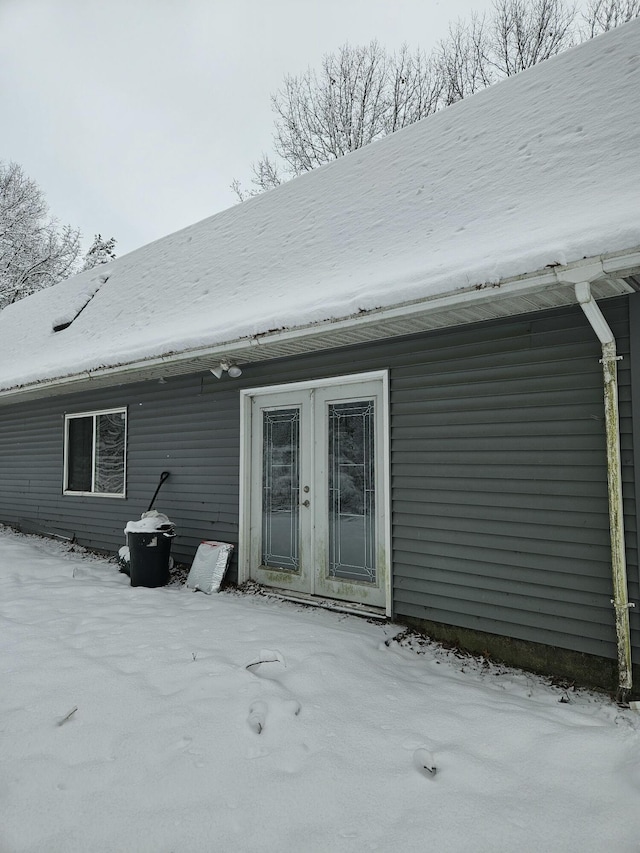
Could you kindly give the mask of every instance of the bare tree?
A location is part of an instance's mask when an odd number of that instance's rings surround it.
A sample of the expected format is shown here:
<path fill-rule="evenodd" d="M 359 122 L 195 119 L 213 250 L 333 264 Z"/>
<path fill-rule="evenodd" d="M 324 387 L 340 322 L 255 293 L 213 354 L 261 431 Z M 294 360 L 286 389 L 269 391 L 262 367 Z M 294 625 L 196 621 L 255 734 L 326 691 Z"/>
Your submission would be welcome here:
<path fill-rule="evenodd" d="M 575 7 L 566 5 L 562 0 L 495 0 L 492 14 L 488 16 L 472 15 L 469 21 L 460 20 L 450 26 L 448 36 L 437 45 L 438 65 L 445 93 L 444 105 L 449 105 L 487 87 L 498 80 L 518 73 L 570 47 L 575 41 Z"/>
<path fill-rule="evenodd" d="M 603 32 L 607 31 L 640 16 L 640 0 L 590 0 L 583 17 L 587 27 L 586 38 L 592 38 Z"/>
<path fill-rule="evenodd" d="M 575 42 L 575 32 L 576 9 L 574 5 L 567 6 L 562 0 L 495 0 L 490 37 L 490 60 L 501 76 L 512 76 L 549 58 L 572 46 Z"/>
<path fill-rule="evenodd" d="M 251 189 L 245 190 L 237 179 L 232 182 L 232 188 L 241 201 L 279 184 L 287 178 L 306 172 L 357 149 L 435 111 L 440 105 L 442 94 L 441 79 L 435 62 L 420 51 L 413 53 L 405 46 L 396 54 L 389 54 L 375 41 L 364 47 L 355 47 L 345 44 L 336 53 L 325 55 L 319 72 L 309 69 L 300 76 L 287 75 L 280 90 L 272 98 L 272 106 L 275 116 L 274 149 L 282 166 L 265 154 L 252 168 Z"/>
<path fill-rule="evenodd" d="M 324 56 L 319 74 L 310 69 L 299 77 L 287 75 L 282 89 L 272 97 L 272 106 L 276 115 L 274 141 L 275 150 L 285 163 L 289 174 L 297 175 L 337 158 L 366 144 L 384 134 L 388 55 L 375 41 L 366 47 L 342 46 L 337 53 Z"/>
<path fill-rule="evenodd" d="M 51 217 L 44 195 L 36 182 L 26 176 L 18 164 L 11 162 L 7 164 L 0 162 L 0 307 L 21 298 L 64 278 L 76 271 L 80 250 L 80 232 L 68 225 L 60 226 L 57 220 Z"/>
<path fill-rule="evenodd" d="M 275 117 L 274 148 L 281 165 L 265 155 L 253 166 L 252 189 L 244 191 L 236 179 L 231 186 L 241 200 L 278 185 L 286 179 L 329 162 L 493 84 L 541 62 L 580 42 L 640 15 L 640 0 L 591 0 L 583 16 L 587 29 L 578 27 L 576 5 L 570 0 L 494 0 L 492 12 L 455 22 L 430 55 L 404 47 L 396 54 L 390 54 L 375 41 L 364 47 L 342 46 L 337 53 L 325 55 L 319 72 L 309 69 L 299 77 L 287 75 L 282 88 L 271 98 Z"/>
<path fill-rule="evenodd" d="M 384 131 L 385 135 L 415 122 L 433 113 L 440 107 L 443 94 L 443 82 L 436 63 L 433 58 L 428 56 L 422 51 L 411 52 L 404 44 L 398 53 L 392 56 L 388 71 L 387 88 L 388 105 L 385 113 Z"/>
<path fill-rule="evenodd" d="M 450 25 L 447 37 L 440 41 L 436 49 L 437 65 L 444 96 L 442 106 L 448 106 L 492 84 L 497 77 L 495 66 L 490 59 L 490 37 L 487 31 L 488 27 L 484 16 L 472 15 L 469 22 L 462 20 Z"/>
<path fill-rule="evenodd" d="M 278 165 L 267 155 L 263 154 L 261 158 L 256 162 L 252 164 L 252 176 L 250 180 L 253 186 L 247 189 L 243 188 L 241 183 L 238 179 L 234 179 L 231 184 L 231 188 L 241 202 L 249 198 L 260 194 L 279 185 L 283 182 Z"/>

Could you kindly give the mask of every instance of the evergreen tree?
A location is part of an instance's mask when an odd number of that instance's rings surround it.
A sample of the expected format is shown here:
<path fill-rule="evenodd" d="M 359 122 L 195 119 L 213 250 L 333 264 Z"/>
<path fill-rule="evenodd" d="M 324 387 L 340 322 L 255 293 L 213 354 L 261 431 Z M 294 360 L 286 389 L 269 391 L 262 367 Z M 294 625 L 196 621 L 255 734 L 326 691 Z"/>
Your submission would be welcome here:
<path fill-rule="evenodd" d="M 98 265 L 108 263 L 116 258 L 115 249 L 116 238 L 112 237 L 106 240 L 103 240 L 99 233 L 95 235 L 93 243 L 84 257 L 83 271 L 91 269 Z"/>

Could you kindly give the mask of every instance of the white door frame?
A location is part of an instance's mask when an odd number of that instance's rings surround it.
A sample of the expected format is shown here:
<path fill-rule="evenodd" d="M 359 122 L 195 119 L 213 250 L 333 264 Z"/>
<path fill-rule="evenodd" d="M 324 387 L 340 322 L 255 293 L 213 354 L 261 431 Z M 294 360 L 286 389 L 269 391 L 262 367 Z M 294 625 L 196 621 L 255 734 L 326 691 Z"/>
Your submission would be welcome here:
<path fill-rule="evenodd" d="M 336 386 L 341 387 L 373 380 L 381 381 L 383 390 L 382 434 L 380 441 L 382 446 L 381 497 L 384 504 L 384 523 L 381 533 L 383 543 L 384 565 L 380 567 L 385 579 L 386 616 L 391 616 L 391 524 L 389 422 L 389 386 L 387 369 L 300 382 L 287 383 L 240 390 L 240 458 L 239 513 L 238 580 L 241 584 L 250 579 L 251 544 L 248 539 L 251 534 L 251 407 L 255 397 L 274 393 Z"/>

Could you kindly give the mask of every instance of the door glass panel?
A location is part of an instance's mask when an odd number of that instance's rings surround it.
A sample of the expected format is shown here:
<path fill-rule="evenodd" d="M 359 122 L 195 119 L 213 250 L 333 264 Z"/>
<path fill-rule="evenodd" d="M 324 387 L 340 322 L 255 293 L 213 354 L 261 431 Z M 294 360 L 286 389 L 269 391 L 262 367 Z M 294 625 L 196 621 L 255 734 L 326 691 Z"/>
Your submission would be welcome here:
<path fill-rule="evenodd" d="M 299 571 L 299 450 L 300 409 L 296 408 L 263 411 L 263 470 L 262 493 L 262 565 L 293 571 Z"/>
<path fill-rule="evenodd" d="M 329 430 L 329 576 L 359 581 L 375 582 L 375 523 L 374 400 L 328 404 Z"/>

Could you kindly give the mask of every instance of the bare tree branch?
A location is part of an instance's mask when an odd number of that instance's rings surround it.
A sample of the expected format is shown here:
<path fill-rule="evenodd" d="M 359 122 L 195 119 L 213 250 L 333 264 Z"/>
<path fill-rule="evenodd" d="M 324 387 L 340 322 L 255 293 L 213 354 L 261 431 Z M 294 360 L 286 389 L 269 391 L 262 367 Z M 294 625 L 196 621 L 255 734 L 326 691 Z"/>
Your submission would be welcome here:
<path fill-rule="evenodd" d="M 252 189 L 244 190 L 236 179 L 231 186 L 241 201 L 290 178 L 334 160 L 493 84 L 552 57 L 579 42 L 640 16 L 640 0 L 590 0 L 580 28 L 573 0 L 494 0 L 492 11 L 450 24 L 448 33 L 429 56 L 419 50 L 411 52 L 406 45 L 393 55 L 374 41 L 363 47 L 342 46 L 336 53 L 326 55 L 318 71 L 309 69 L 300 76 L 286 75 L 281 88 L 271 98 L 275 116 L 274 147 L 277 160 L 272 162 L 266 155 L 253 166 Z"/>
<path fill-rule="evenodd" d="M 490 37 L 491 62 L 495 65 L 501 76 L 511 76 L 542 61 L 570 47 L 575 43 L 574 32 L 576 9 L 574 5 L 568 6 L 561 0 L 495 0 Z"/>
<path fill-rule="evenodd" d="M 345 44 L 334 54 L 326 55 L 318 72 L 311 69 L 299 76 L 287 75 L 280 90 L 271 98 L 275 116 L 274 148 L 288 176 L 298 175 L 355 150 L 435 111 L 440 104 L 442 86 L 435 63 L 419 51 L 412 55 L 406 45 L 396 54 L 389 54 L 375 41 L 364 47 L 355 47 Z"/>
<path fill-rule="evenodd" d="M 587 30 L 585 34 L 586 38 L 591 38 L 627 22 L 640 15 L 640 0 L 591 0 L 588 5 L 583 17 Z"/>
<path fill-rule="evenodd" d="M 68 226 L 61 227 L 55 218 L 51 218 L 43 193 L 35 182 L 26 176 L 18 164 L 11 162 L 7 164 L 0 162 L 0 308 L 66 277 L 76 271 L 80 250 L 80 232 Z"/>
<path fill-rule="evenodd" d="M 460 20 L 450 26 L 448 36 L 437 45 L 436 52 L 439 72 L 442 82 L 445 106 L 452 104 L 494 83 L 497 76 L 490 58 L 490 39 L 487 32 L 487 24 L 484 16 L 473 15 L 468 23 Z"/>
<path fill-rule="evenodd" d="M 240 202 L 274 188 L 283 182 L 277 164 L 267 155 L 263 154 L 257 162 L 252 164 L 252 173 L 251 182 L 254 186 L 248 189 L 243 189 L 241 182 L 237 179 L 233 180 L 230 186 Z"/>

